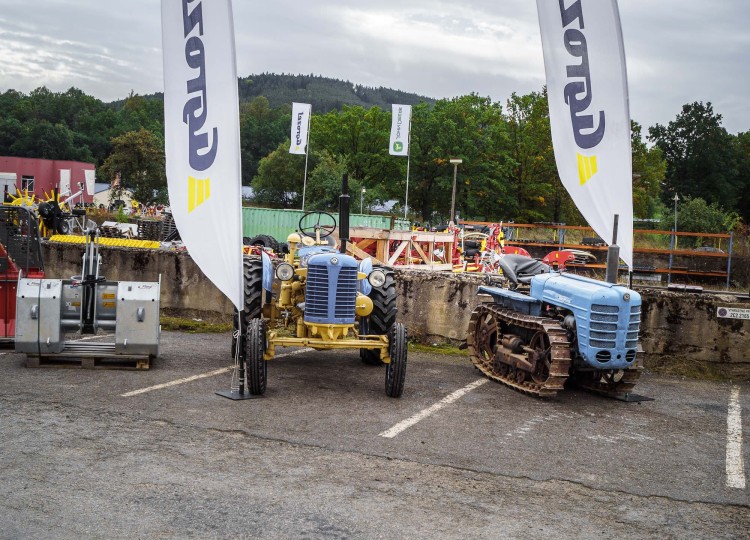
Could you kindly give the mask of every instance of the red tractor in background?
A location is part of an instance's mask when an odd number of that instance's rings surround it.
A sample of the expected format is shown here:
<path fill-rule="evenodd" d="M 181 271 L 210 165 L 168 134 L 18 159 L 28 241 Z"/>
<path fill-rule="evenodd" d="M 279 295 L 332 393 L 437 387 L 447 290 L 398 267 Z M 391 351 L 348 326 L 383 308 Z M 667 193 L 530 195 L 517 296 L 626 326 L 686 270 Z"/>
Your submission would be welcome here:
<path fill-rule="evenodd" d="M 39 224 L 36 216 L 32 209 L 24 206 L 0 205 L 0 343 L 6 344 L 14 342 L 16 327 L 16 294 L 19 277 L 30 278 L 44 278 L 44 273 L 39 232 Z"/>

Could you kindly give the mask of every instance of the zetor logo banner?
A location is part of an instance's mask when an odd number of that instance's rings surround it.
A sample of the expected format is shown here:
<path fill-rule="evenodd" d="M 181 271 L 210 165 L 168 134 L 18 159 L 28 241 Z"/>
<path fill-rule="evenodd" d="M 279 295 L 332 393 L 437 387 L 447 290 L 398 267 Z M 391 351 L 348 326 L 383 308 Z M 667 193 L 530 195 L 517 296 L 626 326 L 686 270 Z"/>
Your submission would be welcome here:
<path fill-rule="evenodd" d="M 621 257 L 632 269 L 633 230 L 631 134 L 626 66 L 617 0 L 537 0 L 547 82 L 552 136 L 558 172 L 563 183 L 586 220 L 603 239 L 610 243 L 613 236 L 614 215 L 619 215 L 618 239 Z"/>
<path fill-rule="evenodd" d="M 166 165 L 171 210 L 182 239 L 193 259 L 205 274 L 240 310 L 243 306 L 241 184 L 239 140 L 239 110 L 231 0 L 162 0 L 162 21 L 165 88 L 164 95 Z"/>

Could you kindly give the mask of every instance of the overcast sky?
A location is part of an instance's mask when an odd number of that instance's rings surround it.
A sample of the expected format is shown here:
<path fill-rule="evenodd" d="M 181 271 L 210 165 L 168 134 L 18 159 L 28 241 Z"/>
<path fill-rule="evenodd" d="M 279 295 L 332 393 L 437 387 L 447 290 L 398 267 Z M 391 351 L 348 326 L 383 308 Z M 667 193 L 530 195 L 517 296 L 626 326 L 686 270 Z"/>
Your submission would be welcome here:
<path fill-rule="evenodd" d="M 523 93 L 541 90 L 545 78 L 535 1 L 531 0 L 465 0 L 461 3 L 432 0 L 361 2 L 334 0 L 252 2 L 248 0 L 234 0 L 238 72 L 241 77 L 260 72 L 319 74 L 369 86 L 384 86 L 438 98 L 476 93 L 504 103 L 512 92 Z M 0 0 L 0 92 L 12 88 L 26 93 L 42 84 L 56 92 L 75 86 L 107 102 L 125 97 L 131 90 L 143 94 L 162 91 L 160 0 Z M 673 120 L 686 102 L 711 101 L 730 133 L 750 130 L 750 2 L 746 0 L 619 0 L 628 64 L 632 118 L 646 127 Z"/>

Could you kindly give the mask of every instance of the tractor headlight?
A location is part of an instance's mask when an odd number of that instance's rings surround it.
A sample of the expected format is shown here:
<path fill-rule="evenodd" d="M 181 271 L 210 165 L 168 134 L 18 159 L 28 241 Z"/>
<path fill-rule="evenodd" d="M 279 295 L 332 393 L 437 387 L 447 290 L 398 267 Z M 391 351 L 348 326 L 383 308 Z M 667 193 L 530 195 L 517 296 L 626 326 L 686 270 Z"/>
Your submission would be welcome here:
<path fill-rule="evenodd" d="M 276 277 L 282 281 L 287 281 L 291 280 L 294 276 L 295 272 L 293 266 L 288 263 L 282 263 L 277 266 L 276 273 Z"/>
<path fill-rule="evenodd" d="M 623 296 L 623 300 L 626 302 L 628 302 L 629 301 L 631 297 L 629 293 L 625 293 Z"/>
<path fill-rule="evenodd" d="M 376 269 L 371 272 L 368 277 L 368 281 L 373 287 L 378 288 L 382 286 L 386 282 L 386 277 L 385 273 L 381 270 Z"/>

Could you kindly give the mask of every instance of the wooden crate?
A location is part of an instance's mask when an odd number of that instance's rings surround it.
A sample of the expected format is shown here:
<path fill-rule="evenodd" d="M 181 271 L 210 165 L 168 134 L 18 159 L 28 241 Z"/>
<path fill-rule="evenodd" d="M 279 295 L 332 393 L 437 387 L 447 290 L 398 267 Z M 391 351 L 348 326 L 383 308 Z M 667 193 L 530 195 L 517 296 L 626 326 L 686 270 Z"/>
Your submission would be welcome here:
<path fill-rule="evenodd" d="M 78 356 L 61 354 L 52 356 L 27 356 L 26 365 L 27 368 L 52 368 L 75 369 L 144 370 L 150 369 L 150 357 L 146 356 L 120 357 L 116 357 Z"/>
<path fill-rule="evenodd" d="M 450 256 L 453 249 L 454 235 L 450 233 L 400 230 L 387 230 L 362 227 L 350 227 L 350 234 L 351 242 L 347 243 L 347 252 L 358 259 L 371 258 L 375 264 L 405 268 L 411 268 L 452 271 Z M 433 252 L 438 246 L 442 247 L 446 257 L 446 262 L 436 259 Z M 367 252 L 373 252 L 373 244 L 375 255 Z"/>

